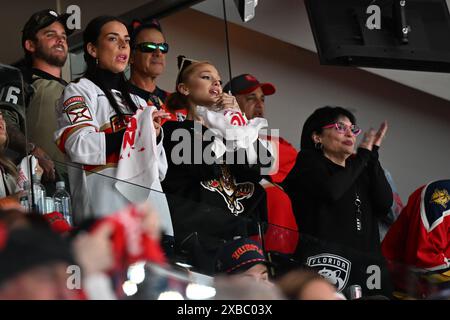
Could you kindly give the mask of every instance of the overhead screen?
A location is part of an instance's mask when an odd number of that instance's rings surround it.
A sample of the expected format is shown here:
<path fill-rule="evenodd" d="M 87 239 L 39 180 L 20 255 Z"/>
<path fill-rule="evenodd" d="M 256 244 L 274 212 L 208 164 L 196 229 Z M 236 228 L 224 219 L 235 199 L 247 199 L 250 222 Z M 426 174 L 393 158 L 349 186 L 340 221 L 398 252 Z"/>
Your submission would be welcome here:
<path fill-rule="evenodd" d="M 305 0 L 314 37 L 321 63 L 327 65 L 355 66 L 441 72 L 450 72 L 450 20 L 449 11 L 445 0 L 409 0 L 405 1 L 395 0 Z"/>

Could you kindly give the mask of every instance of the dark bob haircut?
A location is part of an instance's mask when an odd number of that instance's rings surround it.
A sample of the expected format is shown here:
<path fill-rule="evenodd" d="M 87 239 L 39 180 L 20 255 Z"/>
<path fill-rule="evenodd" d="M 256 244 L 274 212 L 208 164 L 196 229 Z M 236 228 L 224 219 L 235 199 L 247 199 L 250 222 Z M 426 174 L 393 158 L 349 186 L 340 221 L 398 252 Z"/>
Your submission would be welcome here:
<path fill-rule="evenodd" d="M 325 106 L 314 111 L 313 114 L 308 117 L 303 126 L 301 137 L 301 149 L 308 149 L 313 150 L 315 149 L 314 142 L 312 138 L 313 133 L 321 134 L 324 126 L 331 124 L 337 121 L 342 116 L 346 117 L 350 120 L 352 124 L 356 124 L 356 120 L 354 115 L 349 111 L 343 107 L 335 106 Z"/>

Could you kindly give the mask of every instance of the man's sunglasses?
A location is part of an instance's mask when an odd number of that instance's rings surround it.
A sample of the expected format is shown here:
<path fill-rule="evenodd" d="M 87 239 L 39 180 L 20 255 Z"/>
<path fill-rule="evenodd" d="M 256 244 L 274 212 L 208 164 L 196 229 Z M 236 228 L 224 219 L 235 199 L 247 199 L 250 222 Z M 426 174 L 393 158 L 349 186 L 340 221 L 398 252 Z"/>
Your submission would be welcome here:
<path fill-rule="evenodd" d="M 148 42 L 145 42 L 135 45 L 135 49 L 137 49 L 144 53 L 152 53 L 158 49 L 164 54 L 168 53 L 169 49 L 169 47 L 168 43 L 158 43 Z"/>

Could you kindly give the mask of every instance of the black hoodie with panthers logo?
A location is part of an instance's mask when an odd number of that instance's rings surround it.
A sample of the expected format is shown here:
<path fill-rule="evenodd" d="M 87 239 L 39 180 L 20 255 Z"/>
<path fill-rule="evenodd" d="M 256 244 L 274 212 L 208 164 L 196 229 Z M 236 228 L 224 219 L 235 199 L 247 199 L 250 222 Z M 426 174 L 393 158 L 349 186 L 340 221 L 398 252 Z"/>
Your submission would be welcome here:
<path fill-rule="evenodd" d="M 203 156 L 211 147 L 211 143 L 215 137 L 208 140 L 204 134 L 208 128 L 201 126 L 201 130 L 195 131 L 194 121 L 186 120 L 182 122 L 167 122 L 163 125 L 164 135 L 163 142 L 168 161 L 168 171 L 162 185 L 167 197 L 174 227 L 176 246 L 183 251 L 190 251 L 190 256 L 199 255 L 203 257 L 191 262 L 198 265 L 205 272 L 212 272 L 214 256 L 218 248 L 225 242 L 239 236 L 245 237 L 258 234 L 258 222 L 267 222 L 267 212 L 266 197 L 264 189 L 259 183 L 261 179 L 259 163 L 252 166 L 247 164 L 227 164 L 228 159 L 233 158 L 235 163 L 238 155 L 224 155 L 220 160 L 210 164 Z"/>

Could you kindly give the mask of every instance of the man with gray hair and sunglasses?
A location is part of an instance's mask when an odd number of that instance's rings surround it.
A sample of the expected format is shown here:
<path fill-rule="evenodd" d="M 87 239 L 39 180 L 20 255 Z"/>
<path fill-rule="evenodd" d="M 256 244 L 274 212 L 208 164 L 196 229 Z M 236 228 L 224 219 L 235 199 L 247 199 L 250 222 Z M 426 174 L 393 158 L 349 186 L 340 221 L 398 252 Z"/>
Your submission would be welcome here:
<path fill-rule="evenodd" d="M 131 26 L 130 34 L 131 36 L 131 47 L 132 51 L 130 59 L 131 72 L 130 85 L 130 91 L 145 100 L 149 105 L 155 105 L 158 110 L 163 110 L 170 113 L 170 118 L 162 120 L 161 126 L 166 120 L 183 121 L 186 117 L 186 111 L 182 110 L 172 111 L 167 109 L 165 102 L 170 93 L 159 88 L 156 83 L 158 77 L 164 72 L 166 65 L 166 55 L 169 50 L 169 46 L 166 40 L 159 23 L 155 18 L 149 22 L 134 21 Z"/>

